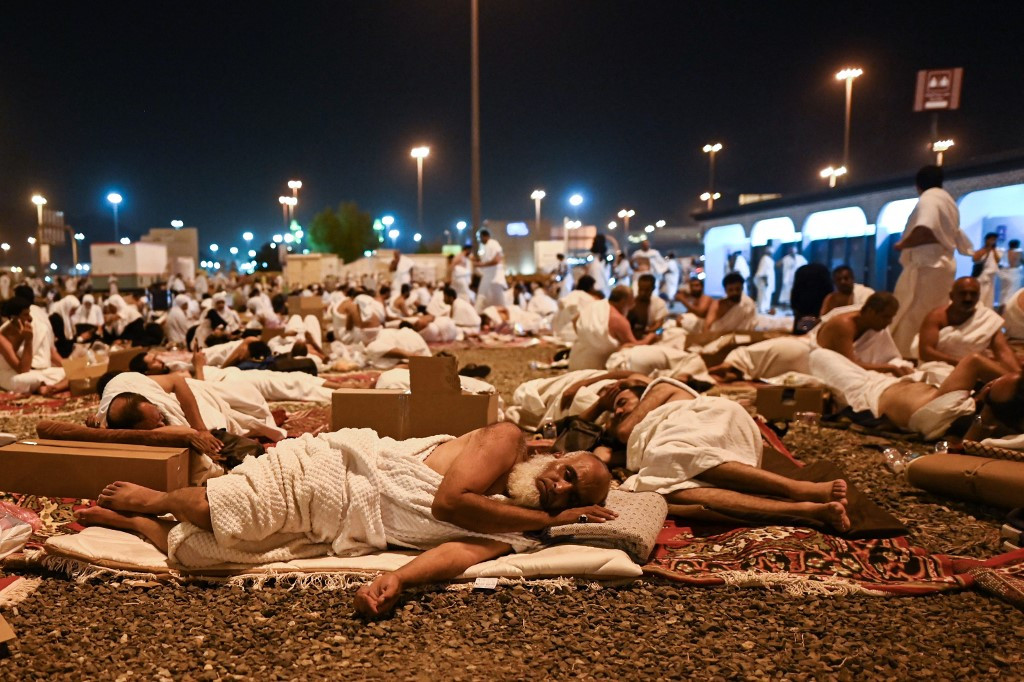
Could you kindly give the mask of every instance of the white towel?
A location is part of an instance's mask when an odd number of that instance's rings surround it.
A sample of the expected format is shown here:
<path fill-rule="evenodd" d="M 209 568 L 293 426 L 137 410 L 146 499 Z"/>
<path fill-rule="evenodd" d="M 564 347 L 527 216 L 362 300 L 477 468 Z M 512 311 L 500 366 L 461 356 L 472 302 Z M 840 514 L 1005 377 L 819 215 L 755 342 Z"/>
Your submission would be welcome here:
<path fill-rule="evenodd" d="M 597 382 L 578 391 L 569 407 L 563 410 L 561 406 L 562 395 L 566 389 L 576 383 L 594 378 L 605 374 L 604 370 L 592 369 L 574 371 L 554 377 L 531 380 L 521 384 L 515 389 L 512 399 L 512 404 L 506 409 L 506 419 L 527 430 L 535 430 L 545 423 L 580 414 L 597 402 L 600 389 L 615 381 L 610 379 Z"/>

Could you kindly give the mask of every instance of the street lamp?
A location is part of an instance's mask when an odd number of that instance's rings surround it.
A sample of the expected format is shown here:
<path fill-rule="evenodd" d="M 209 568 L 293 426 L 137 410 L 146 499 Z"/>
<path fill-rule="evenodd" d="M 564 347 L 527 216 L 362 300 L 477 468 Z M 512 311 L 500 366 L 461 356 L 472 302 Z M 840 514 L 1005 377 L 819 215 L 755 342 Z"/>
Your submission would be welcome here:
<path fill-rule="evenodd" d="M 665 227 L 666 225 L 666 221 L 662 219 L 663 220 L 660 220 L 656 221 L 655 226 L 660 229 Z"/>
<path fill-rule="evenodd" d="M 80 268 L 78 256 L 78 242 L 84 240 L 85 236 L 82 232 L 77 232 L 72 235 L 71 245 L 72 247 L 72 255 L 73 263 L 76 269 Z"/>
<path fill-rule="evenodd" d="M 631 209 L 622 209 L 617 214 L 619 218 L 623 220 L 624 224 L 624 234 L 626 239 L 628 240 L 629 232 L 629 220 L 635 215 L 635 211 Z"/>
<path fill-rule="evenodd" d="M 709 203 L 709 206 L 713 205 L 713 200 L 718 200 L 721 196 L 721 194 L 716 192 L 714 193 L 705 192 L 700 195 L 701 200 Z"/>
<path fill-rule="evenodd" d="M 535 230 L 537 235 L 539 235 L 541 215 L 541 201 L 546 197 L 546 192 L 540 188 L 532 192 L 530 196 L 535 202 Z"/>
<path fill-rule="evenodd" d="M 218 252 L 219 248 L 218 244 L 214 243 L 210 244 L 209 248 L 211 252 L 216 253 Z"/>
<path fill-rule="evenodd" d="M 707 208 L 709 211 L 713 209 L 713 201 L 721 196 L 717 193 L 714 191 L 715 178 L 715 168 L 716 154 L 724 148 L 720 142 L 705 144 L 702 149 L 704 153 L 709 154 L 709 186 L 707 194 L 709 198 L 707 200 Z"/>
<path fill-rule="evenodd" d="M 246 242 L 247 246 L 251 242 L 254 237 L 253 233 L 250 231 L 245 231 L 247 232 L 243 232 L 242 237 L 245 242 Z"/>
<path fill-rule="evenodd" d="M 293 208 L 297 203 L 297 198 L 293 196 L 292 197 L 281 195 L 283 196 L 279 196 L 279 202 L 282 206 L 283 218 L 285 225 L 285 230 L 289 229 L 291 222 Z"/>
<path fill-rule="evenodd" d="M 836 79 L 845 81 L 845 113 L 843 163 L 842 168 L 845 170 L 849 165 L 850 131 L 851 123 L 852 88 L 853 86 L 853 81 L 863 73 L 862 69 L 858 68 L 845 68 L 836 74 Z"/>
<path fill-rule="evenodd" d="M 123 237 L 119 240 L 122 245 L 130 245 L 131 241 L 128 237 Z"/>
<path fill-rule="evenodd" d="M 618 225 L 616 221 L 610 221 L 607 226 L 608 230 L 613 230 L 617 228 Z"/>
<path fill-rule="evenodd" d="M 37 206 L 37 240 L 41 246 L 43 238 L 42 234 L 43 212 L 43 206 L 47 204 L 47 200 L 42 196 L 37 194 L 32 196 L 31 201 Z M 42 248 L 39 249 L 40 266 L 42 266 L 42 257 L 43 259 Z"/>
<path fill-rule="evenodd" d="M 277 234 L 273 235 L 272 240 L 274 243 L 279 244 L 283 241 L 283 238 L 281 234 Z"/>
<path fill-rule="evenodd" d="M 171 226 L 175 229 L 179 229 L 183 227 L 184 225 L 183 221 L 175 219 L 176 220 L 171 220 Z"/>
<path fill-rule="evenodd" d="M 845 166 L 841 166 L 836 169 L 830 166 L 820 171 L 820 177 L 829 179 L 829 187 L 834 188 L 837 182 L 837 178 L 846 174 L 847 170 Z"/>
<path fill-rule="evenodd" d="M 239 251 L 238 247 L 233 246 L 229 248 L 229 251 L 231 255 L 237 255 Z"/>
<path fill-rule="evenodd" d="M 425 146 L 421 146 L 411 149 L 411 157 L 416 159 L 417 163 L 417 183 L 418 191 L 417 195 L 418 199 L 418 214 L 417 212 L 418 221 L 417 225 L 421 230 L 423 226 L 423 160 L 429 155 L 430 151 L 429 147 Z"/>
<path fill-rule="evenodd" d="M 465 221 L 459 221 L 456 223 L 456 227 L 460 234 L 460 240 L 461 238 L 461 234 L 467 227 L 467 222 Z"/>
<path fill-rule="evenodd" d="M 649 224 L 644 228 L 644 232 L 649 234 L 654 232 L 656 230 L 655 229 L 654 225 Z"/>
<path fill-rule="evenodd" d="M 414 242 L 415 242 L 419 243 L 422 239 L 422 234 L 418 232 L 414 234 L 413 238 Z"/>
<path fill-rule="evenodd" d="M 952 139 L 934 141 L 932 145 L 932 150 L 936 155 L 936 165 L 941 166 L 943 165 L 943 154 L 955 145 Z"/>
<path fill-rule="evenodd" d="M 396 241 L 400 234 L 399 229 L 392 229 L 387 233 L 392 242 L 392 246 L 394 249 Z"/>
<path fill-rule="evenodd" d="M 119 193 L 113 192 L 107 195 L 106 199 L 112 205 L 113 209 L 115 240 L 119 240 L 118 208 L 123 199 L 123 198 Z"/>

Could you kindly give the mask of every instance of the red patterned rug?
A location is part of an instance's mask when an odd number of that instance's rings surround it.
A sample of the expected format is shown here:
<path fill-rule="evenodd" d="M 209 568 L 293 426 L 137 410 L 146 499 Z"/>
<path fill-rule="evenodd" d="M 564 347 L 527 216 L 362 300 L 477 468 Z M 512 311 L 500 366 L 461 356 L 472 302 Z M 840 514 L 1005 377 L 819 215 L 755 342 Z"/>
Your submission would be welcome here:
<path fill-rule="evenodd" d="M 776 526 L 756 528 L 730 528 L 688 525 L 669 519 L 661 533 L 651 560 L 644 567 L 645 573 L 695 585 L 778 586 L 795 593 L 855 592 L 874 594 L 907 595 L 927 594 L 973 586 L 977 572 L 987 570 L 1018 580 L 1024 576 L 1024 550 L 999 555 L 985 561 L 931 553 L 910 545 L 905 537 L 882 539 L 848 540 L 806 528 Z"/>

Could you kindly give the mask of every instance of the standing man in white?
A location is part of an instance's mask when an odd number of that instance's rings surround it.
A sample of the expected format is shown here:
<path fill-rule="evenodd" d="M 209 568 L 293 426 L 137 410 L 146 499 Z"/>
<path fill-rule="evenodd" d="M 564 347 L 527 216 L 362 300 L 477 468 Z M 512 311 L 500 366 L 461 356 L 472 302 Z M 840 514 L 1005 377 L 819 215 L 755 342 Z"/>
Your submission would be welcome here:
<path fill-rule="evenodd" d="M 903 268 L 893 292 L 901 305 L 891 328 L 893 338 L 903 357 L 911 357 L 911 347 L 925 317 L 934 309 L 944 305 L 956 276 L 955 250 L 966 256 L 973 256 L 973 245 L 959 226 L 959 210 L 951 195 L 942 188 L 943 172 L 939 166 L 925 166 L 917 174 L 915 183 L 921 198 L 909 218 L 902 237 L 893 247 L 901 252 L 900 261 Z"/>
<path fill-rule="evenodd" d="M 759 261 L 755 276 L 755 287 L 757 291 L 757 306 L 758 312 L 764 314 L 769 312 L 772 307 L 772 299 L 775 289 L 775 262 L 771 255 L 772 245 L 770 241 Z"/>
<path fill-rule="evenodd" d="M 479 238 L 481 245 L 481 251 L 474 259 L 481 275 L 476 302 L 476 309 L 479 313 L 485 308 L 492 306 L 505 307 L 505 292 L 508 287 L 505 277 L 503 249 L 497 241 L 491 238 L 489 231 L 483 228 L 479 232 Z"/>
<path fill-rule="evenodd" d="M 791 245 L 787 248 L 788 252 L 781 260 L 781 277 L 782 283 L 778 301 L 779 305 L 789 307 L 791 303 L 791 296 L 796 270 L 808 263 L 805 257 L 798 253 L 796 245 Z"/>
<path fill-rule="evenodd" d="M 391 285 L 393 291 L 398 292 L 402 285 L 412 284 L 412 273 L 414 266 L 414 261 L 396 249 L 392 260 L 389 266 L 389 270 L 393 273 Z"/>

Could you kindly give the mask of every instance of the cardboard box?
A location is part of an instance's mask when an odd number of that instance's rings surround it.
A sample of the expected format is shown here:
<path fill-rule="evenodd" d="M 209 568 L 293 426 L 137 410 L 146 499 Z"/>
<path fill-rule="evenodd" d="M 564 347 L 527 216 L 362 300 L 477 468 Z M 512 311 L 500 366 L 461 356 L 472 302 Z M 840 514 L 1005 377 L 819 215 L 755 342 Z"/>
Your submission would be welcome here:
<path fill-rule="evenodd" d="M 303 316 L 312 314 L 319 317 L 323 315 L 324 305 L 322 299 L 318 296 L 289 296 L 287 302 L 287 308 L 290 315 L 298 314 Z"/>
<path fill-rule="evenodd" d="M 455 357 L 410 358 L 410 391 L 365 389 L 339 389 L 334 392 L 332 404 L 332 429 L 351 428 L 372 428 L 382 437 L 391 437 L 398 440 L 442 434 L 459 436 L 497 421 L 497 394 L 482 395 L 462 392 Z"/>
<path fill-rule="evenodd" d="M 826 389 L 813 387 L 757 386 L 756 404 L 756 412 L 769 421 L 778 420 L 788 421 L 793 419 L 794 415 L 801 412 L 823 413 L 827 397 Z"/>
<path fill-rule="evenodd" d="M 6 644 L 12 640 L 16 639 L 16 635 L 7 621 L 0 615 L 0 644 Z"/>
<path fill-rule="evenodd" d="M 121 349 L 110 352 L 108 356 L 107 372 L 125 372 L 129 371 L 129 365 L 132 359 L 139 355 L 149 352 L 147 348 L 133 348 Z"/>
<path fill-rule="evenodd" d="M 116 480 L 128 481 L 161 491 L 169 491 L 189 486 L 189 449 L 40 439 L 24 439 L 0 449 L 0 490 L 11 492 L 57 497 L 95 499 L 104 486 Z"/>
<path fill-rule="evenodd" d="M 99 378 L 107 372 L 108 360 L 89 364 L 88 357 L 82 357 L 63 359 L 62 364 L 69 382 L 69 389 L 72 396 L 81 396 L 95 393 Z"/>

